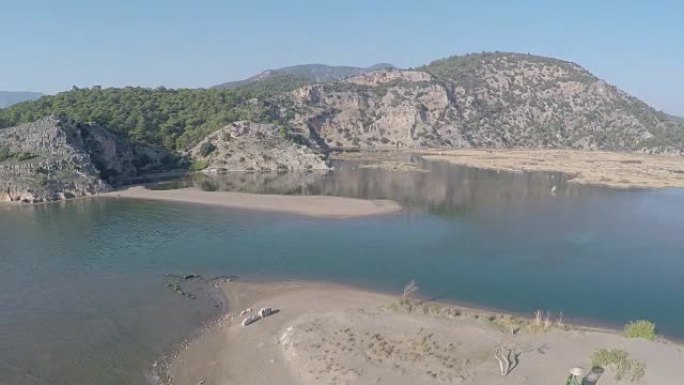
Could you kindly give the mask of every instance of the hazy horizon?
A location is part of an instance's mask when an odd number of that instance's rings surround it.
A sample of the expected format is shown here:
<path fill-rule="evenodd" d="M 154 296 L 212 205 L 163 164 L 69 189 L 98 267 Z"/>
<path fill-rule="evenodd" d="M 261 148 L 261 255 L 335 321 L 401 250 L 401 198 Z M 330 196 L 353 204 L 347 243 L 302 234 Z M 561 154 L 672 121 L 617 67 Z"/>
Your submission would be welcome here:
<path fill-rule="evenodd" d="M 232 1 L 207 1 L 199 5 L 179 0 L 138 2 L 125 0 L 112 4 L 102 1 L 71 0 L 55 3 L 45 0 L 29 0 L 4 5 L 0 20 L 0 32 L 9 53 L 0 63 L 0 90 L 41 92 L 51 94 L 77 87 L 116 87 L 129 86 L 183 88 L 209 87 L 224 82 L 245 79 L 267 69 L 314 63 L 365 67 L 378 63 L 390 63 L 401 68 L 415 67 L 445 57 L 470 53 L 498 51 L 529 53 L 575 62 L 606 81 L 668 113 L 683 115 L 682 92 L 684 88 L 684 52 L 673 48 L 672 42 L 684 38 L 684 28 L 678 20 L 684 6 L 674 1 L 663 1 L 653 4 L 608 1 L 597 4 L 587 1 L 553 5 L 541 1 L 499 2 L 476 4 L 447 1 L 373 3 L 359 1 L 331 2 L 299 1 L 284 3 L 273 1 L 236 2 Z"/>

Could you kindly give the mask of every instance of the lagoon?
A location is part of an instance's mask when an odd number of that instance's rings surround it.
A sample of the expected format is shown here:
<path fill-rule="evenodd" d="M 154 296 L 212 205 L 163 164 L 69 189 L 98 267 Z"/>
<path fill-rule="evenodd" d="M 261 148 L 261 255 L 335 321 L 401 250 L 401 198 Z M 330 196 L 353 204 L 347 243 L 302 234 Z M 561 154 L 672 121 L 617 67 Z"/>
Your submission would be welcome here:
<path fill-rule="evenodd" d="M 297 279 L 339 282 L 398 294 L 407 280 L 416 279 L 424 297 L 528 314 L 537 309 L 564 314 L 565 320 L 617 326 L 636 318 L 653 319 L 662 333 L 675 338 L 684 338 L 684 303 L 676 299 L 684 290 L 684 190 L 623 190 L 571 184 L 564 175 L 555 173 L 503 173 L 412 159 L 416 166 L 429 172 L 365 169 L 352 162 L 337 163 L 333 173 L 230 174 L 219 176 L 195 176 L 155 186 L 161 188 L 195 185 L 204 189 L 291 194 L 329 195 L 396 200 L 406 208 L 398 214 L 352 219 L 320 219 L 179 203 L 118 200 L 107 198 L 85 199 L 41 206 L 0 207 L 0 384 L 138 384 L 152 379 L 151 364 L 192 334 L 200 324 L 215 317 L 224 309 L 220 299 L 212 294 L 209 278 L 232 274 L 244 279 Z M 172 288 L 178 282 L 197 299 L 179 295 Z M 200 274 L 203 278 L 186 281 L 176 275 Z"/>

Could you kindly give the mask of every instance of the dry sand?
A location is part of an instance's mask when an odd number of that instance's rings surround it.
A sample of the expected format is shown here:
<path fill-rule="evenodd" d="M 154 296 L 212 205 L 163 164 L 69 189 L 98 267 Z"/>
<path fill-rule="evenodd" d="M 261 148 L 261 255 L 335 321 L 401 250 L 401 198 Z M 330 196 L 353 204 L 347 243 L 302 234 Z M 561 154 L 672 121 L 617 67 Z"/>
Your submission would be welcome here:
<path fill-rule="evenodd" d="M 269 195 L 219 191 L 215 192 L 209 192 L 194 188 L 186 188 L 170 190 L 150 190 L 143 187 L 132 187 L 127 189 L 99 195 L 96 197 L 107 197 L 195 203 L 234 208 L 289 213 L 315 217 L 338 218 L 346 218 L 395 213 L 401 210 L 401 206 L 396 202 L 388 200 L 368 200 L 328 196 Z"/>
<path fill-rule="evenodd" d="M 684 187 L 684 156 L 660 156 L 643 154 L 588 151 L 556 150 L 454 150 L 428 154 L 423 157 L 429 160 L 440 160 L 472 167 L 509 171 L 554 171 L 566 173 L 574 176 L 572 183 L 603 185 L 622 188 L 651 188 Z"/>
<path fill-rule="evenodd" d="M 380 384 L 403 385 L 428 384 L 476 384 L 480 385 L 517 384 L 564 384 L 570 368 L 578 365 L 588 369 L 591 365 L 590 356 L 598 348 L 619 348 L 646 365 L 645 375 L 633 384 L 668 385 L 679 383 L 684 376 L 684 354 L 678 346 L 666 341 L 655 342 L 625 338 L 614 332 L 553 326 L 545 330 L 529 322 L 503 315 L 459 308 L 443 304 L 419 304 L 412 307 L 398 305 L 398 298 L 334 285 L 295 282 L 264 284 L 229 282 L 223 288 L 233 312 L 180 352 L 169 366 L 169 379 L 176 385 L 217 384 L 264 385 L 317 384 Z M 501 376 L 493 353 L 497 346 L 508 346 L 520 352 L 519 363 L 506 378 Z M 248 307 L 256 310 L 262 307 L 278 308 L 279 312 L 245 327 L 240 325 L 242 318 L 236 314 Z M 613 368 L 609 368 L 599 379 L 599 385 L 630 383 L 629 379 L 615 380 Z M 511 324 L 522 328 L 514 335 L 510 332 Z"/>

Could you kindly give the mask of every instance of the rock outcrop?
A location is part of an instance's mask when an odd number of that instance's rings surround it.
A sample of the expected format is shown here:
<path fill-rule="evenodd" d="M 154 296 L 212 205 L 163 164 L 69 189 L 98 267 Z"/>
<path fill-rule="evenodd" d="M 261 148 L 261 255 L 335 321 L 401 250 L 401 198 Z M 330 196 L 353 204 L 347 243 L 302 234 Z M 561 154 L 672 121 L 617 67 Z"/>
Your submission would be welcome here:
<path fill-rule="evenodd" d="M 32 203 L 60 200 L 89 195 L 108 190 L 112 184 L 123 183 L 129 179 L 145 173 L 166 168 L 174 158 L 162 150 L 150 147 L 132 146 L 124 139 L 95 124 L 76 123 L 67 119 L 52 116 L 35 122 L 0 130 L 0 201 L 14 201 Z"/>
<path fill-rule="evenodd" d="M 291 134 L 286 127 L 269 124 L 262 124 L 245 121 L 239 121 L 228 125 L 208 136 L 190 150 L 190 157 L 194 160 L 193 169 L 211 172 L 235 171 L 280 170 L 303 170 L 328 169 L 325 155 L 311 147 L 309 142 L 304 137 Z"/>
<path fill-rule="evenodd" d="M 365 73 L 342 81 L 306 86 L 292 92 L 280 101 L 282 117 L 300 131 L 320 138 L 329 148 L 467 148 L 474 147 L 497 148 L 563 148 L 592 150 L 639 151 L 655 153 L 681 153 L 681 148 L 672 146 L 667 138 L 671 134 L 684 132 L 684 128 L 669 116 L 657 111 L 635 98 L 597 78 L 578 65 L 554 59 L 521 54 L 494 53 L 461 56 L 440 60 L 412 71 L 388 70 Z"/>

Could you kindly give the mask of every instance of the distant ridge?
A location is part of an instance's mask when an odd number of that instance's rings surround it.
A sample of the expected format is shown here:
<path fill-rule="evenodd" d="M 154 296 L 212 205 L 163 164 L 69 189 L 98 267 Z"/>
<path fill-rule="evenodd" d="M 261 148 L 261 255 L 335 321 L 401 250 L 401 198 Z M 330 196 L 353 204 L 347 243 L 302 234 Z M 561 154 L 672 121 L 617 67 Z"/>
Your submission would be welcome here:
<path fill-rule="evenodd" d="M 36 92 L 25 92 L 17 91 L 19 92 L 11 91 L 0 91 L 0 108 L 5 108 L 24 101 L 34 100 L 46 95 Z"/>
<path fill-rule="evenodd" d="M 292 79 L 297 80 L 302 83 L 314 83 L 334 81 L 369 72 L 397 68 L 393 65 L 388 63 L 380 63 L 367 67 L 341 66 L 333 66 L 322 64 L 309 64 L 297 65 L 264 71 L 247 79 L 222 83 L 211 88 L 230 89 L 275 79 Z"/>

